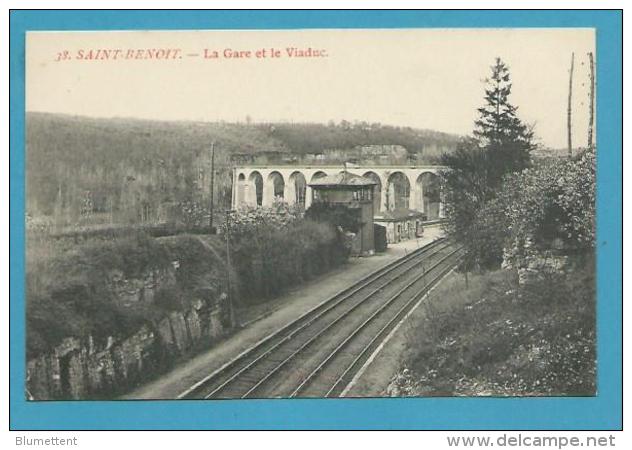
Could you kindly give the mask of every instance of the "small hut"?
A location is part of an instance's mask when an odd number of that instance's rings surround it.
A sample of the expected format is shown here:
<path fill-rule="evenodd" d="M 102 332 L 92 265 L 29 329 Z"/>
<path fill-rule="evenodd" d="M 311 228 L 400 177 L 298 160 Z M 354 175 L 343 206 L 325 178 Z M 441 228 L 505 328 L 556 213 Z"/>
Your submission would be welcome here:
<path fill-rule="evenodd" d="M 375 252 L 374 243 L 373 218 L 373 197 L 376 184 L 373 180 L 344 171 L 337 174 L 316 179 L 309 184 L 312 192 L 312 205 L 319 202 L 345 206 L 352 210 L 359 216 L 360 227 L 352 241 L 352 255 L 371 255 Z"/>

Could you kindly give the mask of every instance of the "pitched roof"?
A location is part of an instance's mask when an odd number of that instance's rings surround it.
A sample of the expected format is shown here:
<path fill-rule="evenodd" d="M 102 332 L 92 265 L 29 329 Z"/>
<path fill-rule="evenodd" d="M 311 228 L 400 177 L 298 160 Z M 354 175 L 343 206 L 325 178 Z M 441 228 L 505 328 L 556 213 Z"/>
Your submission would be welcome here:
<path fill-rule="evenodd" d="M 371 179 L 350 173 L 346 171 L 342 171 L 337 174 L 331 175 L 316 179 L 309 183 L 309 187 L 326 187 L 349 186 L 367 186 L 376 185 L 377 183 Z"/>
<path fill-rule="evenodd" d="M 397 221 L 407 219 L 417 218 L 421 218 L 425 216 L 425 214 L 419 211 L 406 208 L 398 208 L 388 211 L 383 211 L 378 214 L 376 214 L 374 220 L 377 221 Z"/>

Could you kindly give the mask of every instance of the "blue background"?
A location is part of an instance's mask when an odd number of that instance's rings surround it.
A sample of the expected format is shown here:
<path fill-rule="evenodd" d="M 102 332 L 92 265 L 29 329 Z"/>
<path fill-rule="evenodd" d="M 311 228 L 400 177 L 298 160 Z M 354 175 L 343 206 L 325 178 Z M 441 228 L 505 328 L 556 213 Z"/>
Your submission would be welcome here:
<path fill-rule="evenodd" d="M 10 18 L 10 233 L 10 342 L 10 429 L 415 429 L 621 429 L 622 423 L 622 86 L 622 12 L 616 11 L 322 11 L 315 12 L 275 11 L 12 11 Z M 26 402 L 24 392 L 25 366 L 24 227 L 24 37 L 27 30 L 239 29 L 350 28 L 404 28 L 408 27 L 594 27 L 597 31 L 597 109 L 598 185 L 597 189 L 598 273 L 598 396 L 590 398 L 438 398 L 274 400 Z"/>

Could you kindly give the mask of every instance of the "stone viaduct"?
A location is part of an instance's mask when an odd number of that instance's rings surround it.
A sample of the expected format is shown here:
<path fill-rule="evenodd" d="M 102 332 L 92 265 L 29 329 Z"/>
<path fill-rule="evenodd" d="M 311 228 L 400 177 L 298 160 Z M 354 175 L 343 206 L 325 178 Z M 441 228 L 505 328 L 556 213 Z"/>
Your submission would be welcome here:
<path fill-rule="evenodd" d="M 426 213 L 429 219 L 443 218 L 443 207 L 440 183 L 438 173 L 446 168 L 439 166 L 366 166 L 318 165 L 308 166 L 286 165 L 252 165 L 233 167 L 232 207 L 236 209 L 242 206 L 270 206 L 278 197 L 289 204 L 300 204 L 306 208 L 310 206 L 312 198 L 311 188 L 307 185 L 314 180 L 326 176 L 335 174 L 343 170 L 373 179 L 376 183 L 374 202 L 376 213 L 399 208 L 415 209 Z"/>

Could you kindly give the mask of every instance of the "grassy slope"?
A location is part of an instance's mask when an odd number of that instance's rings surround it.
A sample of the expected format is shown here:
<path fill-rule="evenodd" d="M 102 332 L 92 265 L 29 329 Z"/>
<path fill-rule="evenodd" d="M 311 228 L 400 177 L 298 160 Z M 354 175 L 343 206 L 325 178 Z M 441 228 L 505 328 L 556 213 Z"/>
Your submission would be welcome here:
<path fill-rule="evenodd" d="M 424 318 L 406 331 L 408 351 L 403 361 L 402 370 L 389 385 L 388 394 L 394 396 L 427 396 L 480 395 L 503 396 L 526 395 L 595 395 L 595 330 L 593 277 L 587 268 L 568 276 L 544 281 L 536 285 L 517 286 L 509 272 L 501 271 L 480 275 L 469 275 L 469 285 L 467 289 L 463 274 L 452 275 L 438 288 L 424 307 Z"/>

